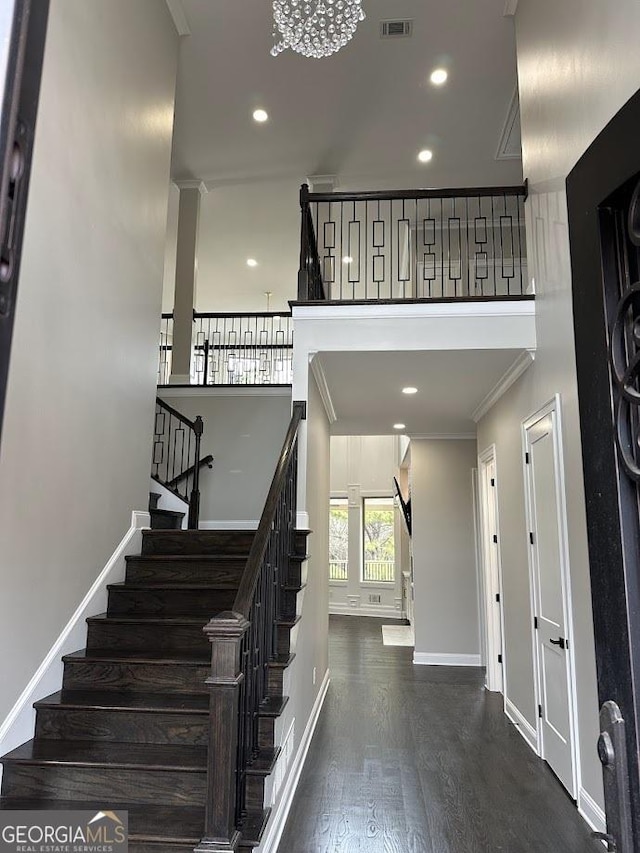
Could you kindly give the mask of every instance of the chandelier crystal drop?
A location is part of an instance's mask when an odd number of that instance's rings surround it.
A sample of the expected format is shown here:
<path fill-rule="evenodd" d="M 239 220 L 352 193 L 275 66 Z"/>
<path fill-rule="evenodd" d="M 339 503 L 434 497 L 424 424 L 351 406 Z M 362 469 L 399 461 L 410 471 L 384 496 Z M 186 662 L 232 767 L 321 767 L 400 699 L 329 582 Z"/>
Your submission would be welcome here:
<path fill-rule="evenodd" d="M 277 56 L 283 51 L 288 48 L 306 57 L 321 58 L 332 55 L 346 45 L 352 38 L 360 21 L 364 20 L 365 14 L 362 8 L 362 0 L 273 0 L 274 37 L 277 41 L 271 50 L 272 56 Z"/>

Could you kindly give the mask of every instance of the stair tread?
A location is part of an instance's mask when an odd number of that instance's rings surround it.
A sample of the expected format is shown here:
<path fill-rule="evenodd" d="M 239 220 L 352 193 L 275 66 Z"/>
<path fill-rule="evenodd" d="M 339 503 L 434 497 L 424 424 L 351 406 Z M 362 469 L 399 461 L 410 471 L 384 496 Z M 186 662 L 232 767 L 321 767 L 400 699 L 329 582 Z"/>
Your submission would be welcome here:
<path fill-rule="evenodd" d="M 287 627 L 291 628 L 298 624 L 301 619 L 301 615 L 299 614 L 292 618 L 284 618 L 276 620 L 276 625 L 283 627 Z"/>
<path fill-rule="evenodd" d="M 152 507 L 149 511 L 149 513 L 162 515 L 168 517 L 180 518 L 184 518 L 186 514 L 185 512 L 173 510 L 157 507 Z"/>
<path fill-rule="evenodd" d="M 211 659 L 210 655 L 202 654 L 195 654 L 191 655 L 164 651 L 139 651 L 135 652 L 115 649 L 94 649 L 90 650 L 84 649 L 65 655 L 62 661 L 91 661 L 120 663 L 165 664 L 169 663 L 196 666 L 210 666 Z"/>
<path fill-rule="evenodd" d="M 289 696 L 268 696 L 259 708 L 259 716 L 264 717 L 279 717 L 284 709 L 289 700 Z"/>
<path fill-rule="evenodd" d="M 181 713 L 207 714 L 209 710 L 209 696 L 205 694 L 170 694 L 121 691 L 79 690 L 61 690 L 33 704 L 35 708 L 67 708 L 138 711 L 157 711 Z"/>
<path fill-rule="evenodd" d="M 116 803 L 109 801 L 109 808 L 115 811 L 126 810 L 129 814 L 129 841 L 162 841 L 172 843 L 196 844 L 203 837 L 205 813 L 204 807 L 157 804 L 143 804 L 126 802 Z M 90 801 L 13 798 L 1 798 L 0 803 L 0 810 L 12 809 L 23 810 L 71 810 L 102 811 L 105 806 L 104 801 Z M 259 817 L 251 815 L 247 828 L 254 828 Z"/>
<path fill-rule="evenodd" d="M 130 624 L 150 624 L 197 625 L 203 626 L 207 624 L 207 617 L 198 616 L 180 615 L 176 616 L 172 615 L 138 615 L 134 614 L 110 615 L 106 613 L 102 613 L 92 617 L 88 617 L 86 621 L 90 623 L 102 622 Z"/>
<path fill-rule="evenodd" d="M 289 666 L 296 656 L 294 652 L 286 655 L 280 655 L 274 659 L 270 660 L 268 663 L 269 667 L 275 669 L 285 669 Z"/>
<path fill-rule="evenodd" d="M 160 591 L 164 590 L 169 591 L 185 590 L 202 591 L 214 591 L 227 592 L 235 587 L 230 586 L 220 585 L 213 583 L 206 584 L 200 583 L 178 582 L 167 582 L 163 581 L 157 582 L 141 582 L 137 581 L 133 582 L 125 581 L 127 582 L 114 583 L 106 585 L 108 590 L 147 590 Z"/>
<path fill-rule="evenodd" d="M 213 555 L 209 553 L 203 554 L 168 554 L 164 555 L 154 554 L 128 555 L 125 557 L 126 561 L 140 561 L 152 563 L 164 561 L 187 562 L 237 562 L 246 561 L 248 555 L 240 554 L 235 554 L 231 555 L 227 554 Z"/>
<path fill-rule="evenodd" d="M 203 746 L 166 745 L 89 741 L 74 741 L 35 739 L 24 744 L 3 756 L 2 762 L 17 764 L 50 764 L 70 766 L 103 767 L 126 769 L 173 770 L 171 771 L 206 772 L 207 748 Z"/>
<path fill-rule="evenodd" d="M 268 776 L 272 771 L 281 752 L 281 747 L 273 747 L 271 748 L 261 748 L 257 755 L 247 767 L 246 771 L 247 775 L 258 776 Z"/>
<path fill-rule="evenodd" d="M 272 809 L 266 809 L 264 810 L 249 810 L 243 818 L 241 826 L 242 835 L 240 847 L 247 846 L 254 847 L 259 845 L 265 829 Z"/>

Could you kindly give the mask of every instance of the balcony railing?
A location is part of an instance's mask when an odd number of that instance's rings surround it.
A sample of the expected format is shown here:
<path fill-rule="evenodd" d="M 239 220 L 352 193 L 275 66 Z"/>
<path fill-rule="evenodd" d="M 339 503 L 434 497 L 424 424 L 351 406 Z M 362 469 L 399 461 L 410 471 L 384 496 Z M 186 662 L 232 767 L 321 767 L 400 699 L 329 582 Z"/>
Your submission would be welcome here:
<path fill-rule="evenodd" d="M 363 571 L 363 582 L 372 582 L 393 583 L 395 579 L 395 560 L 365 560 Z M 329 581 L 346 581 L 348 578 L 348 560 L 329 560 Z"/>
<path fill-rule="evenodd" d="M 282 312 L 246 313 L 202 313 L 194 312 L 192 346 L 191 384 L 200 386 L 223 385 L 287 385 L 292 383 L 292 364 L 293 342 L 291 314 Z M 170 382 L 173 338 L 173 314 L 163 315 L 159 348 L 158 385 L 166 385 Z"/>
<path fill-rule="evenodd" d="M 527 186 L 437 190 L 413 190 L 349 193 L 310 193 L 305 183 L 300 196 L 302 218 L 298 301 L 347 301 L 452 300 L 522 298 L 527 290 L 524 206 Z"/>

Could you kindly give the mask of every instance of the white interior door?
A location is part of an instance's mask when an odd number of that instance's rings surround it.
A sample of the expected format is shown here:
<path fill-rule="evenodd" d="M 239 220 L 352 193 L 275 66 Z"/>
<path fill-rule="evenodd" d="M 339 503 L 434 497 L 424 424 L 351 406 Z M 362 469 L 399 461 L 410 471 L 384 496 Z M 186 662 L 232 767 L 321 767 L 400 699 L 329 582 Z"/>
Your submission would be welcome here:
<path fill-rule="evenodd" d="M 486 686 L 489 691 L 504 692 L 503 656 L 502 604 L 500 553 L 500 540 L 498 518 L 497 491 L 495 450 L 493 446 L 479 456 L 483 565 L 483 578 L 485 607 L 486 653 Z"/>
<path fill-rule="evenodd" d="M 539 735 L 541 756 L 546 760 L 572 796 L 576 796 L 574 699 L 572 673 L 572 640 L 569 628 L 569 596 L 565 509 L 561 456 L 558 400 L 554 401 L 525 424 L 524 435 L 528 507 L 530 564 L 534 613 L 534 639 L 539 711 Z"/>

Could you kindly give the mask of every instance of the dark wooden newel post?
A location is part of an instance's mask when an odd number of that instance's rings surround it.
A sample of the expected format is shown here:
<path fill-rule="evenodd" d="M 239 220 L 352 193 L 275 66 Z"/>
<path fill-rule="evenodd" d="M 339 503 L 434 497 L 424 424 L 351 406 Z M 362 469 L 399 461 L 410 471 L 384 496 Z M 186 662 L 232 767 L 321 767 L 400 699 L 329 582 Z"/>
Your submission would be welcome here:
<path fill-rule="evenodd" d="M 212 645 L 212 661 L 211 674 L 207 681 L 210 692 L 210 725 L 207 776 L 207 795 L 204 837 L 195 849 L 195 853 L 226 853 L 236 851 L 240 838 L 236 825 L 236 784 L 240 689 L 243 678 L 241 657 L 242 641 L 251 623 L 238 613 L 226 612 L 212 619 L 204 629 Z"/>

